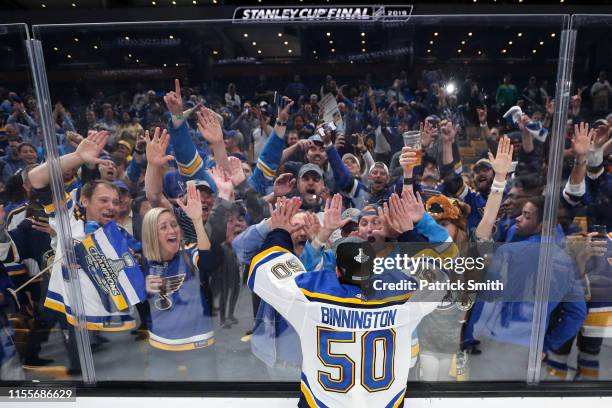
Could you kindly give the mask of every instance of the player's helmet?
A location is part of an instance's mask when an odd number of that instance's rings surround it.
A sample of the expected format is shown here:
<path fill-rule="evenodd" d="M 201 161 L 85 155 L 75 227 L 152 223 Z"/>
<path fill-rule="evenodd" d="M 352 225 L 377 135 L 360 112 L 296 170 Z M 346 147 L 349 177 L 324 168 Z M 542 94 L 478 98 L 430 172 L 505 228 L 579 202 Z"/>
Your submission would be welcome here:
<path fill-rule="evenodd" d="M 336 264 L 342 273 L 342 278 L 346 281 L 353 284 L 362 285 L 369 280 L 373 272 L 374 260 L 376 253 L 369 242 L 358 237 L 351 237 L 341 238 L 334 243 L 333 249 L 336 259 Z"/>

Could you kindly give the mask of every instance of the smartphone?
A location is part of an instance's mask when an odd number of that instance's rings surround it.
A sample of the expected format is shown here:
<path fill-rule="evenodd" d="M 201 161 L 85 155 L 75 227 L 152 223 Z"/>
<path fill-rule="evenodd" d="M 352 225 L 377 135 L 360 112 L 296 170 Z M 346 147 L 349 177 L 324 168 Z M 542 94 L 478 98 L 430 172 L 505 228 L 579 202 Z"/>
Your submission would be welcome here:
<path fill-rule="evenodd" d="M 275 91 L 274 94 L 274 105 L 281 109 L 283 109 L 286 105 L 286 101 L 279 92 Z"/>
<path fill-rule="evenodd" d="M 607 227 L 604 225 L 593 225 L 592 229 L 594 230 L 592 231 L 597 233 L 597 235 L 593 236 L 592 239 L 594 241 L 607 241 Z"/>
<path fill-rule="evenodd" d="M 26 218 L 27 218 L 42 222 L 48 222 L 49 219 L 47 214 L 42 207 L 34 206 L 28 206 L 26 209 Z"/>
<path fill-rule="evenodd" d="M 325 133 L 328 131 L 332 131 L 332 132 L 336 130 L 336 125 L 332 122 L 330 122 L 325 124 L 318 129 L 318 131 L 321 137 L 325 137 Z"/>

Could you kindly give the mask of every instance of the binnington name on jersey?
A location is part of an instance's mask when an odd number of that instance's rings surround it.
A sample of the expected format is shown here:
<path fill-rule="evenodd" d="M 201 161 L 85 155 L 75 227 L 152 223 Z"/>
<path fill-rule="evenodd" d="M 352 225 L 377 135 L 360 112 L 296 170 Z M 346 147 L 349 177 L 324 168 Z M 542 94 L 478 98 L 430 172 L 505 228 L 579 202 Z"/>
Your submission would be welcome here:
<path fill-rule="evenodd" d="M 366 310 L 339 308 L 325 306 L 321 306 L 321 323 L 339 328 L 361 330 L 374 330 L 388 328 L 395 325 L 397 310 L 395 309 L 370 311 Z"/>

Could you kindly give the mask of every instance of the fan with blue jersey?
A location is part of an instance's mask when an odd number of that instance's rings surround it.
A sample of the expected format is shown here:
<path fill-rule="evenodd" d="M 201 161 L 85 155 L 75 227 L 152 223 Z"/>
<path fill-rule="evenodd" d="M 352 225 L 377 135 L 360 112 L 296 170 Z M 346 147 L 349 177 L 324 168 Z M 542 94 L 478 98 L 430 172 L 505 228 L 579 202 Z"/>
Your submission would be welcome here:
<path fill-rule="evenodd" d="M 107 311 L 120 311 L 141 302 L 146 298 L 144 276 L 137 262 L 133 256 L 126 236 L 119 228 L 115 222 L 111 221 L 102 227 L 87 235 L 84 240 L 75 246 L 75 251 L 77 262 L 94 284 Z"/>

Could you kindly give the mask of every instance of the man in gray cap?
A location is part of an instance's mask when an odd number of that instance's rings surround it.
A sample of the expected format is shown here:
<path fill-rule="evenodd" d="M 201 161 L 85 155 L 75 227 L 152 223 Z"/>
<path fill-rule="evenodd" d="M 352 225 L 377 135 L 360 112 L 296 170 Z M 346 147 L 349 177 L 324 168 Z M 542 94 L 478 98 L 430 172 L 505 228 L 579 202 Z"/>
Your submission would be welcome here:
<path fill-rule="evenodd" d="M 324 178 L 324 174 L 321 168 L 317 165 L 309 163 L 302 166 L 299 171 L 298 174 L 297 188 L 302 200 L 302 208 L 312 210 L 316 212 L 320 211 L 323 202 L 322 195 L 325 189 Z"/>
<path fill-rule="evenodd" d="M 307 139 L 312 142 L 308 148 L 306 154 L 306 158 L 308 162 L 319 166 L 323 169 L 327 161 L 327 155 L 323 140 L 319 134 L 315 134 Z"/>

